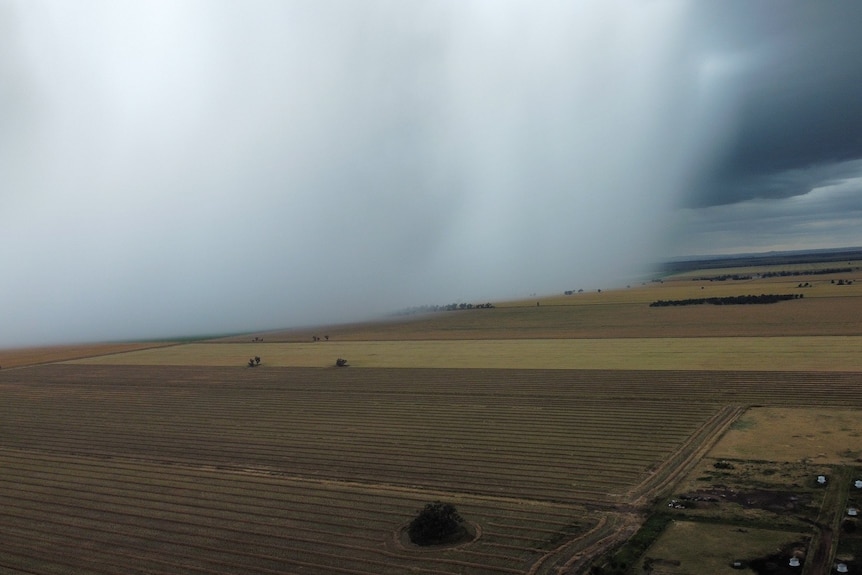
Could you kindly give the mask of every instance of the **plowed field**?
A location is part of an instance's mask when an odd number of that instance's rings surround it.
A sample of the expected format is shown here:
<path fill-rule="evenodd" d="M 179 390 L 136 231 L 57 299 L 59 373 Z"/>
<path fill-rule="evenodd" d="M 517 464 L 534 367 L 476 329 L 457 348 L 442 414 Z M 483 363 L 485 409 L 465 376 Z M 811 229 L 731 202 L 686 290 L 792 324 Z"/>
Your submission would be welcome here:
<path fill-rule="evenodd" d="M 59 364 L 0 372 L 0 568 L 11 573 L 320 573 L 381 574 L 411 572 L 431 574 L 548 573 L 624 527 L 614 509 L 661 486 L 704 442 L 711 441 L 736 416 L 725 405 L 755 403 L 785 405 L 800 402 L 862 407 L 859 374 L 821 373 L 405 369 L 205 368 L 190 366 L 109 366 Z M 449 550 L 415 550 L 399 544 L 399 532 L 424 503 L 439 499 L 452 501 L 481 534 L 474 542 Z"/>

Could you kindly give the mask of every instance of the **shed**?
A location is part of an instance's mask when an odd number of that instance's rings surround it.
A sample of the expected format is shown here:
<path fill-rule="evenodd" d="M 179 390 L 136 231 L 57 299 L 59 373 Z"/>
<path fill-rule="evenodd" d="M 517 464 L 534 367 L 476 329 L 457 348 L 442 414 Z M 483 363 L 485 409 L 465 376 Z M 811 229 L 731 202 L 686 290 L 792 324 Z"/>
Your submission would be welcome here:
<path fill-rule="evenodd" d="M 817 478 L 817 483 L 820 485 L 825 485 L 827 481 L 826 476 L 824 475 L 818 475 Z"/>

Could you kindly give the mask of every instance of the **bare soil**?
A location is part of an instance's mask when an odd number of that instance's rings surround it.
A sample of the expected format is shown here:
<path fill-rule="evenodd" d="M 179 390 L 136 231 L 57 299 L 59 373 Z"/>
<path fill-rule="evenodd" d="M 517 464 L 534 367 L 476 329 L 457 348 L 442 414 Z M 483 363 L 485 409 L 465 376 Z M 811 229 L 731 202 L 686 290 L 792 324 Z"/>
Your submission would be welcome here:
<path fill-rule="evenodd" d="M 781 513 L 782 512 L 791 513 L 797 511 L 800 507 L 809 504 L 812 498 L 807 494 L 787 491 L 755 490 L 741 491 L 718 487 L 684 493 L 677 496 L 677 500 L 687 508 L 704 509 L 711 508 L 723 503 L 735 503 L 745 508 L 757 508 Z"/>

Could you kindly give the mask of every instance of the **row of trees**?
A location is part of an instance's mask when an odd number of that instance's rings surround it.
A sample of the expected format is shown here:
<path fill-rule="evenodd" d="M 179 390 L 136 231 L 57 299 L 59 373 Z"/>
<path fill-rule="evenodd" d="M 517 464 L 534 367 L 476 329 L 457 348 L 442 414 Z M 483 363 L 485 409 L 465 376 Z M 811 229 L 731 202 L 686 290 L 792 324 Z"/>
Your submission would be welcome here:
<path fill-rule="evenodd" d="M 843 268 L 828 268 L 812 270 L 796 271 L 785 270 L 785 271 L 766 272 L 759 274 L 762 278 L 795 276 L 806 275 L 821 275 L 839 273 L 849 273 L 853 271 L 853 268 L 847 267 Z"/>
<path fill-rule="evenodd" d="M 491 302 L 478 304 L 466 303 L 461 303 L 454 303 L 443 305 L 427 305 L 411 307 L 400 311 L 397 315 L 406 315 L 444 311 L 470 310 L 473 309 L 491 309 L 495 307 Z"/>
<path fill-rule="evenodd" d="M 754 278 L 750 275 L 736 274 L 724 274 L 722 275 L 715 276 L 696 278 L 692 278 L 696 281 L 722 281 L 733 280 L 737 281 L 746 280 L 750 280 Z"/>
<path fill-rule="evenodd" d="M 756 275 L 761 278 L 786 277 L 816 275 L 821 275 L 841 273 L 850 273 L 854 269 L 850 267 L 845 267 L 841 268 L 830 268 L 806 270 L 784 270 L 760 273 Z M 723 275 L 705 276 L 691 278 L 695 281 L 715 281 L 738 280 L 751 280 L 754 276 L 750 274 L 721 274 Z"/>
<path fill-rule="evenodd" d="M 762 294 L 758 296 L 754 295 L 720 297 L 697 298 L 678 300 L 659 300 L 651 303 L 649 307 L 658 307 L 679 306 L 708 304 L 715 305 L 735 305 L 758 304 L 769 304 L 784 301 L 803 298 L 804 294 Z"/>

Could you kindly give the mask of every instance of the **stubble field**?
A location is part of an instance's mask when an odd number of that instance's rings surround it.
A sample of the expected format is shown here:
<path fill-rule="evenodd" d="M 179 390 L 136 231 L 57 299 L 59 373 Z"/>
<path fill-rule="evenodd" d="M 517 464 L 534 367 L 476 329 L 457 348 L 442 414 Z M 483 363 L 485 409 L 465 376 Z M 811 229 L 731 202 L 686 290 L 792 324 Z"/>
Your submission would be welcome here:
<path fill-rule="evenodd" d="M 640 510 L 691 472 L 749 405 L 862 410 L 862 369 L 854 355 L 862 330 L 847 314 L 860 301 L 855 291 L 769 305 L 655 309 L 644 304 L 672 293 L 710 293 L 714 286 L 668 282 L 615 292 L 575 295 L 485 309 L 442 313 L 406 321 L 263 334 L 0 371 L 0 571 L 12 573 L 303 573 L 395 574 L 574 573 L 586 568 L 588 559 L 631 534 L 641 521 Z M 449 549 L 417 549 L 403 543 L 402 530 L 419 508 L 433 500 L 451 501 L 480 534 L 475 541 Z M 654 311 L 686 314 L 685 321 L 664 315 L 673 338 L 655 340 Z M 813 301 L 831 310 L 818 321 L 800 310 Z M 607 331 L 582 340 L 573 335 L 605 323 Z M 747 333 L 741 310 L 770 320 L 751 325 Z M 646 318 L 625 327 L 635 305 Z M 351 368 L 331 367 L 340 355 L 350 359 Z M 260 367 L 244 367 L 254 354 L 263 357 Z M 572 317 L 593 318 L 584 324 L 570 325 Z M 797 316 L 802 336 L 789 327 Z M 311 334 L 331 339 L 311 344 Z"/>
<path fill-rule="evenodd" d="M 259 356 L 268 367 L 333 367 L 337 358 L 347 358 L 351 367 L 372 368 L 474 368 L 594 370 L 603 369 L 635 370 L 862 371 L 862 336 L 788 336 L 783 337 L 616 338 L 612 339 L 542 339 L 394 341 L 332 341 L 312 343 L 258 343 L 252 344 L 204 343 L 137 351 L 72 361 L 82 365 L 106 365 L 243 366 L 250 357 Z"/>

